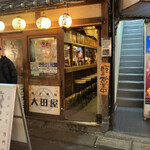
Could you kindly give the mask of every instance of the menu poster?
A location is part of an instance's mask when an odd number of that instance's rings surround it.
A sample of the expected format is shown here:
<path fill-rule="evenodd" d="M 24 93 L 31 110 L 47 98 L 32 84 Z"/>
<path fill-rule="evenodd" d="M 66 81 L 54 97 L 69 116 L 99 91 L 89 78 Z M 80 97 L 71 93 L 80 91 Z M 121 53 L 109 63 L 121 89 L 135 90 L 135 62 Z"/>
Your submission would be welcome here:
<path fill-rule="evenodd" d="M 48 38 L 34 38 L 30 40 L 30 51 L 31 55 L 30 62 L 31 75 L 34 76 L 38 76 L 46 74 L 56 74 L 57 72 L 57 41 L 55 37 L 52 37 Z"/>
<path fill-rule="evenodd" d="M 145 93 L 145 97 L 147 100 L 145 102 L 148 104 L 150 104 L 149 102 L 150 102 L 150 54 L 146 54 L 146 84 Z M 149 99 L 149 100 L 148 100 L 148 99 Z"/>
<path fill-rule="evenodd" d="M 110 63 L 101 63 L 100 66 L 100 71 L 99 86 L 99 94 L 104 95 L 108 95 L 109 89 L 109 83 L 110 69 Z"/>

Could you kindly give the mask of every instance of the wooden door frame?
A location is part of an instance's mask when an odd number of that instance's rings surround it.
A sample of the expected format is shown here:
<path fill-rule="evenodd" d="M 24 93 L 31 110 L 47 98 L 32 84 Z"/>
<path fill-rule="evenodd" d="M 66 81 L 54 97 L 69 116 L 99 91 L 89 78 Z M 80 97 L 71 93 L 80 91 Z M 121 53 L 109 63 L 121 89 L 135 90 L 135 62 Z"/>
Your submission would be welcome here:
<path fill-rule="evenodd" d="M 9 33 L 5 33 L 1 34 L 0 39 L 0 48 L 1 46 L 3 51 L 4 51 L 3 42 L 4 40 L 15 39 L 21 39 L 22 41 L 23 60 L 24 76 L 24 88 L 25 98 L 24 96 L 25 104 L 25 111 L 27 116 L 44 118 L 45 119 L 53 118 L 56 119 L 63 119 L 64 117 L 64 74 L 64 31 L 60 28 L 56 29 L 42 30 L 34 31 L 30 31 Z M 29 112 L 29 85 L 37 85 L 35 82 L 40 81 L 39 83 L 38 85 L 43 85 L 48 86 L 47 81 L 43 81 L 45 80 L 49 78 L 44 79 L 45 78 L 32 79 L 28 78 L 30 77 L 30 52 L 29 39 L 33 38 L 37 38 L 39 37 L 56 37 L 57 41 L 57 52 L 58 70 L 58 75 L 56 81 L 53 80 L 55 79 L 50 79 L 49 77 L 50 80 L 54 86 L 56 85 L 60 87 L 60 114 L 59 116 L 55 115 L 44 114 L 38 113 Z M 41 81 L 39 80 L 42 80 L 42 83 Z"/>

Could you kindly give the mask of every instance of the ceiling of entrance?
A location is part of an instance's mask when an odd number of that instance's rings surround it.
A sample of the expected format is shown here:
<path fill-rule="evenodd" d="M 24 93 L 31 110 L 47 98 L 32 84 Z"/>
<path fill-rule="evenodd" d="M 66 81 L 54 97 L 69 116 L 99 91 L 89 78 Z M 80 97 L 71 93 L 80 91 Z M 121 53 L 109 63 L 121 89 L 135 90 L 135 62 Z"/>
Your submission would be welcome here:
<path fill-rule="evenodd" d="M 150 0 L 142 0 L 129 7 L 125 9 L 121 12 L 121 18 L 142 18 L 142 19 L 146 18 L 150 18 Z"/>
<path fill-rule="evenodd" d="M 42 9 L 50 9 L 63 7 L 79 5 L 90 3 L 94 3 L 93 2 L 92 0 L 0 0 L 0 14 L 16 13 L 26 11 L 32 11 Z M 94 0 L 94 2 L 100 2 L 103 0 Z"/>

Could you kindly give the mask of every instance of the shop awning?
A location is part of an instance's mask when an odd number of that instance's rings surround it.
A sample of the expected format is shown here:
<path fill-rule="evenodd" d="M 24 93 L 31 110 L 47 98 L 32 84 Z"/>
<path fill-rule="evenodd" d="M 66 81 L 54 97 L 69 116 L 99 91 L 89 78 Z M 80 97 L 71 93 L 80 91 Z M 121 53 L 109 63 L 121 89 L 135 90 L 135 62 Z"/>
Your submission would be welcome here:
<path fill-rule="evenodd" d="M 141 19 L 139 18 L 144 19 L 149 19 L 150 17 L 150 0 L 142 0 L 125 9 L 120 12 L 121 18 L 127 18 L 125 19 L 130 18 L 135 18 L 139 19 L 137 18 Z"/>

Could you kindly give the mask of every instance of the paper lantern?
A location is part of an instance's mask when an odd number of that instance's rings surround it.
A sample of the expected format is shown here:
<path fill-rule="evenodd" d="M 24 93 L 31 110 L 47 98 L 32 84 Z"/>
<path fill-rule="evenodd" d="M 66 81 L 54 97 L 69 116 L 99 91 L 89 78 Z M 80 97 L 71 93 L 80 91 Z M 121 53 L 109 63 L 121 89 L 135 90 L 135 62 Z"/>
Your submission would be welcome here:
<path fill-rule="evenodd" d="M 0 22 L 0 32 L 4 31 L 5 27 L 5 25 L 1 20 Z"/>
<path fill-rule="evenodd" d="M 43 17 L 38 18 L 36 22 L 37 27 L 40 29 L 46 29 L 50 28 L 51 24 L 51 22 L 49 18 L 43 16 Z"/>
<path fill-rule="evenodd" d="M 69 27 L 71 26 L 72 22 L 72 20 L 70 16 L 68 15 L 70 14 L 64 13 L 61 17 L 60 15 L 59 22 L 60 27 L 70 28 Z"/>
<path fill-rule="evenodd" d="M 18 17 L 14 19 L 13 18 L 12 25 L 15 30 L 21 30 L 25 29 L 26 25 L 25 19 L 24 21 L 21 17 Z"/>

